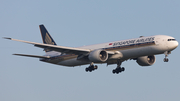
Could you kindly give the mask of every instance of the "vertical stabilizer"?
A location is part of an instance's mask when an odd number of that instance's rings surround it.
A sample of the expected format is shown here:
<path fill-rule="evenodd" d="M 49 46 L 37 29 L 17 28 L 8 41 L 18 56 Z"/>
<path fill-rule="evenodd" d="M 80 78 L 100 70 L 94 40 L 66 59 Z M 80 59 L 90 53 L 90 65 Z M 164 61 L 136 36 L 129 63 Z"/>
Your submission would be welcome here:
<path fill-rule="evenodd" d="M 57 45 L 47 30 L 44 25 L 39 25 L 40 30 L 43 42 L 45 44 Z"/>

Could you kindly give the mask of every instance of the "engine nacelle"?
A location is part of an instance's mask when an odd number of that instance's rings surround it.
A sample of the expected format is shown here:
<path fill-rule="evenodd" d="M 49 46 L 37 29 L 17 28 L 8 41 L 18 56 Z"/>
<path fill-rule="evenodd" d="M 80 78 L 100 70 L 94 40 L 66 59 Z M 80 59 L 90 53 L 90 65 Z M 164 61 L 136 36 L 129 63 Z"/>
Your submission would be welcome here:
<path fill-rule="evenodd" d="M 146 56 L 138 57 L 136 62 L 141 66 L 150 66 L 154 64 L 156 59 L 155 60 L 155 56 L 153 55 L 151 56 Z"/>
<path fill-rule="evenodd" d="M 91 52 L 88 57 L 90 61 L 98 63 L 99 62 L 105 62 L 108 58 L 108 53 L 106 51 L 102 50 L 95 50 Z"/>

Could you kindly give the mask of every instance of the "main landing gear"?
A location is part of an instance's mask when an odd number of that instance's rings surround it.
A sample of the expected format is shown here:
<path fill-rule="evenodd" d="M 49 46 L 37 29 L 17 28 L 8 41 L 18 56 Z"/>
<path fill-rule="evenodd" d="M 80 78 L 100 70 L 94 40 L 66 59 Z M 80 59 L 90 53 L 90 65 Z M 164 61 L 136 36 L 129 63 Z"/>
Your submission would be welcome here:
<path fill-rule="evenodd" d="M 93 65 L 93 63 L 91 63 L 90 66 L 85 69 L 86 72 L 91 72 L 99 68 L 98 67 L 97 65 Z"/>
<path fill-rule="evenodd" d="M 125 68 L 123 67 L 121 67 L 122 61 L 118 61 L 117 64 L 117 68 L 113 70 L 112 71 L 113 74 L 119 74 L 121 72 L 125 71 Z M 93 64 L 93 62 L 92 62 L 89 67 L 88 67 L 84 70 L 87 72 L 91 72 L 99 68 L 98 67 L 98 66 Z"/>
<path fill-rule="evenodd" d="M 116 74 L 114 73 L 119 74 L 121 72 L 125 71 L 125 68 L 123 67 L 118 67 L 111 72 L 114 74 Z"/>
<path fill-rule="evenodd" d="M 116 74 L 114 73 L 119 74 L 121 72 L 125 71 L 125 68 L 123 67 L 121 67 L 121 63 L 123 62 L 118 61 L 117 66 L 118 67 L 111 72 L 114 74 Z"/>
<path fill-rule="evenodd" d="M 164 62 L 168 62 L 170 60 L 166 57 L 168 57 L 168 55 L 172 52 L 168 51 L 165 51 L 164 53 L 165 55 Z"/>

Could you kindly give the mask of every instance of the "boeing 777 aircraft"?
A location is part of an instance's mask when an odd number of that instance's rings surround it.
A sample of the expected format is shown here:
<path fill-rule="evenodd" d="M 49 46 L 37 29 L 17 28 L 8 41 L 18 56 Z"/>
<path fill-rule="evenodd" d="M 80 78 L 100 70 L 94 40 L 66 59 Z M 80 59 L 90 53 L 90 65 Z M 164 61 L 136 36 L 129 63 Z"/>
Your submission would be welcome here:
<path fill-rule="evenodd" d="M 42 35 L 43 43 L 39 43 L 26 41 L 10 38 L 5 37 L 5 39 L 13 40 L 14 41 L 18 41 L 30 44 L 32 44 L 37 47 L 42 48 L 45 50 L 46 54 L 43 56 L 34 55 L 20 54 L 13 54 L 15 55 L 22 56 L 39 58 L 40 60 L 41 61 L 59 65 L 67 66 L 71 67 L 84 65 L 89 64 L 91 65 L 84 70 L 87 72 L 91 72 L 97 69 L 99 67 L 96 65 L 94 65 L 94 63 L 99 64 L 106 63 L 107 65 L 116 64 L 117 64 L 117 66 L 112 72 L 117 74 L 124 71 L 126 69 L 123 67 L 121 67 L 121 63 L 129 59 L 132 60 L 136 60 L 137 63 L 141 66 L 150 66 L 154 64 L 156 59 L 155 60 L 155 55 L 160 54 L 165 54 L 164 62 L 168 62 L 168 56 L 171 52 L 173 50 L 178 46 L 178 42 L 173 37 L 164 35 L 159 35 L 144 37 L 142 36 L 138 38 L 125 40 L 111 42 L 93 45 L 74 48 L 70 47 L 58 46 L 44 26 L 45 25 L 39 25 L 41 34 Z"/>

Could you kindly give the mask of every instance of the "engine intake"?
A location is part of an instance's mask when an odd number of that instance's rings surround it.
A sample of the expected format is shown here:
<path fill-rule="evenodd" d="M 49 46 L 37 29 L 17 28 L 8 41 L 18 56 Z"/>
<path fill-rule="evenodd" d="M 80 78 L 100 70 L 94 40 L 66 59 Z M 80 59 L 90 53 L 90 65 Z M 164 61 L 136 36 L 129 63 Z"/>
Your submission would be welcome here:
<path fill-rule="evenodd" d="M 138 57 L 136 62 L 141 66 L 150 66 L 154 64 L 156 59 L 155 60 L 155 56 L 153 55 L 151 56 L 146 56 Z"/>
<path fill-rule="evenodd" d="M 105 62 L 108 58 L 108 53 L 106 51 L 102 50 L 95 50 L 91 52 L 88 57 L 90 61 L 98 63 L 101 62 Z"/>

